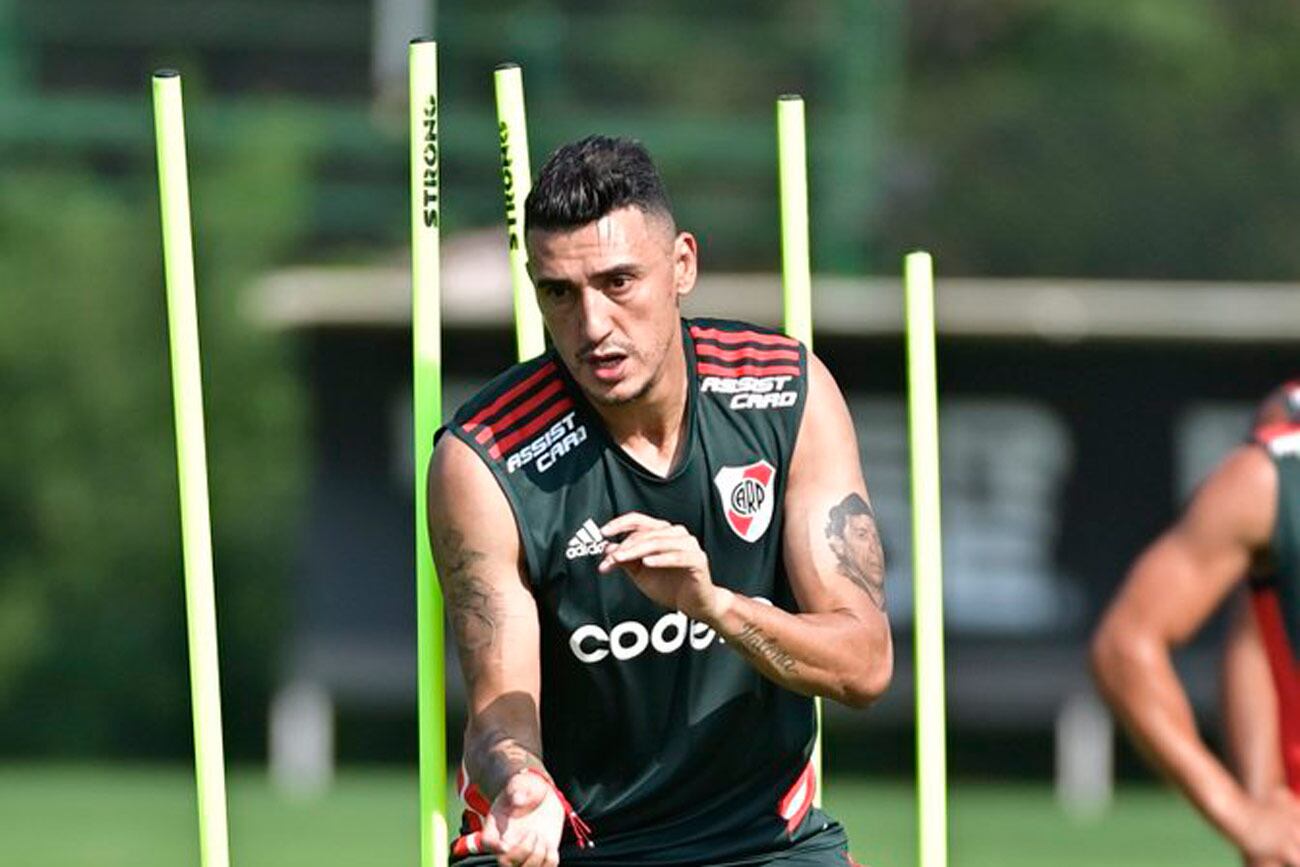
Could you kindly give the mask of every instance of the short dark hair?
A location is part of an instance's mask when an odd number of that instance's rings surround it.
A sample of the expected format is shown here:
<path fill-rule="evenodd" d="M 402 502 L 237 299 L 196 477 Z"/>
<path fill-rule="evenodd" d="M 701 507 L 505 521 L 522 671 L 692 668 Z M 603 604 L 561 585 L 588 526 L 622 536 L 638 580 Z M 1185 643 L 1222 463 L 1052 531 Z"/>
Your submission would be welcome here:
<path fill-rule="evenodd" d="M 567 230 L 591 223 L 617 209 L 633 206 L 647 213 L 673 219 L 667 192 L 649 153 L 641 143 L 630 139 L 593 135 L 563 146 L 550 155 L 542 167 L 525 203 L 525 230 Z"/>

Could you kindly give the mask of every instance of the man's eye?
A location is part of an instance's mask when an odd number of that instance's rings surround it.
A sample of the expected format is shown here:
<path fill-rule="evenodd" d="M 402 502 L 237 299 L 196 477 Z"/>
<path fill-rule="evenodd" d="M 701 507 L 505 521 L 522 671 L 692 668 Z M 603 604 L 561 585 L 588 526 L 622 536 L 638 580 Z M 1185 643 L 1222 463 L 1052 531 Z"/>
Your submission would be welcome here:
<path fill-rule="evenodd" d="M 616 290 L 628 287 L 632 281 L 631 275 L 622 274 L 612 276 L 609 282 L 610 288 Z"/>

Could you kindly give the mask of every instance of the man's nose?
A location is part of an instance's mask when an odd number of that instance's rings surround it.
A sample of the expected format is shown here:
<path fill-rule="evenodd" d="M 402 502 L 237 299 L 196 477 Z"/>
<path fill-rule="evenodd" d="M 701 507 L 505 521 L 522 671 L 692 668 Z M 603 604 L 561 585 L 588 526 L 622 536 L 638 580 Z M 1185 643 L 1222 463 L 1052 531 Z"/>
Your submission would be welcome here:
<path fill-rule="evenodd" d="M 584 338 L 593 345 L 599 345 L 609 333 L 611 329 L 609 310 L 610 302 L 603 292 L 588 286 L 581 289 L 579 308 Z"/>

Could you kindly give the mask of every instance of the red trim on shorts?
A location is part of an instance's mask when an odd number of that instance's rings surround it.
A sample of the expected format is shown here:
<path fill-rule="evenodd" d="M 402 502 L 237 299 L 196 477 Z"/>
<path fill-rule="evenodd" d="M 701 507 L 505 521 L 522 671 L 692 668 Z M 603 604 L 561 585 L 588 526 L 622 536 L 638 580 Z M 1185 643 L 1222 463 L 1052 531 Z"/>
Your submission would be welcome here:
<path fill-rule="evenodd" d="M 813 765 L 810 761 L 777 805 L 777 812 L 786 822 L 787 834 L 792 835 L 812 807 L 816 794 L 816 774 Z"/>

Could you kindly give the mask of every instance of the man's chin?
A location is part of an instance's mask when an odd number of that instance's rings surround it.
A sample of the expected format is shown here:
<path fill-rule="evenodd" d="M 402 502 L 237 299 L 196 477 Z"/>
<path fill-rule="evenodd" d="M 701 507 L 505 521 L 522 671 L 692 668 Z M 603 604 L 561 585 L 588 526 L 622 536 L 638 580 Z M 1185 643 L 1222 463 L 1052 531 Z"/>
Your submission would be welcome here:
<path fill-rule="evenodd" d="M 636 386 L 630 379 L 625 378 L 615 383 L 605 383 L 601 382 L 587 383 L 584 391 L 591 402 L 599 406 L 616 407 L 634 402 L 642 396 L 647 389 L 648 385 Z"/>

